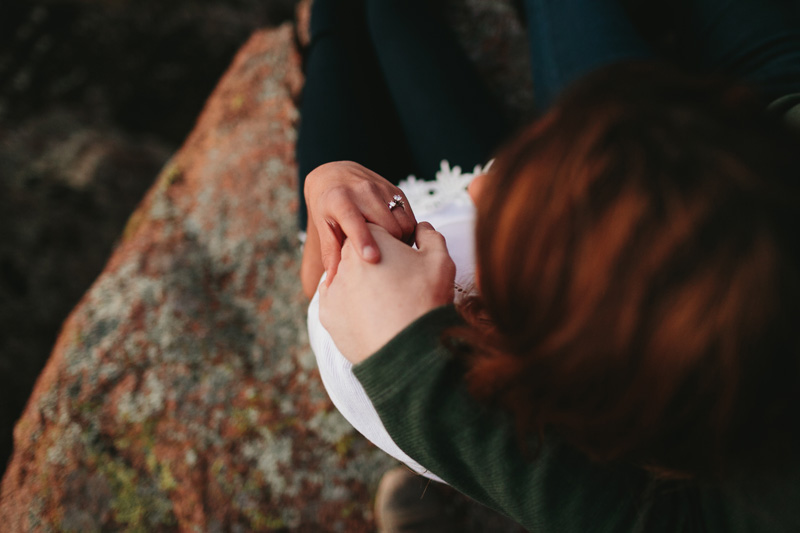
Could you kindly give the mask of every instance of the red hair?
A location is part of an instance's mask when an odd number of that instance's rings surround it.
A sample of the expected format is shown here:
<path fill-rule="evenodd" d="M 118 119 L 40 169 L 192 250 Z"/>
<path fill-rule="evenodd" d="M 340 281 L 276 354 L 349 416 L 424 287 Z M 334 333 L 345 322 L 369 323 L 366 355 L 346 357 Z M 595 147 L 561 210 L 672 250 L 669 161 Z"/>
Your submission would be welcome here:
<path fill-rule="evenodd" d="M 681 474 L 719 474 L 729 464 L 783 441 L 796 427 L 800 379 L 800 338 L 799 216 L 800 141 L 776 120 L 766 116 L 758 100 L 746 88 L 689 77 L 656 65 L 628 64 L 597 71 L 565 94 L 545 116 L 527 129 L 498 156 L 478 206 L 477 243 L 480 314 L 468 310 L 468 320 L 481 326 L 451 332 L 471 345 L 469 384 L 473 393 L 511 411 L 523 436 L 551 433 L 599 461 L 626 461 Z"/>

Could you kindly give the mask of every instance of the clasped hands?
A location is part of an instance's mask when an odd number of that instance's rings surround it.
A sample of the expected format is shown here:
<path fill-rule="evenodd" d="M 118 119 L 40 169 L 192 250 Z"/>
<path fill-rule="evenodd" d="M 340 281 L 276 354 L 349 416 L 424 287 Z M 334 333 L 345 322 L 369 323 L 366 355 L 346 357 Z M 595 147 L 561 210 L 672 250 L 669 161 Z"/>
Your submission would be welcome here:
<path fill-rule="evenodd" d="M 326 281 L 320 285 L 320 320 L 331 335 L 337 347 L 348 360 L 355 364 L 364 360 L 384 345 L 418 317 L 435 308 L 452 302 L 455 266 L 448 253 L 444 237 L 426 222 L 417 224 L 409 204 L 389 210 L 387 202 L 401 191 L 385 179 L 358 164 L 350 162 L 337 162 L 319 166 L 306 178 L 305 193 L 309 214 L 309 235 L 304 254 L 302 272 L 304 287 L 308 295 L 311 281 L 315 290 L 323 269 L 327 274 Z M 416 249 L 409 246 L 416 242 Z"/>

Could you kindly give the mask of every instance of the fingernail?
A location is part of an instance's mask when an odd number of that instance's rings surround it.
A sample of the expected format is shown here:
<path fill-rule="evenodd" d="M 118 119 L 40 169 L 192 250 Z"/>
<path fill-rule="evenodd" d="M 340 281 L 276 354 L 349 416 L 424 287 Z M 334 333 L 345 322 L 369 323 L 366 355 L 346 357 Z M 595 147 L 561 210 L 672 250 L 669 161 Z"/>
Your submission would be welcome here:
<path fill-rule="evenodd" d="M 363 258 L 368 261 L 376 260 L 378 257 L 378 251 L 372 245 L 368 245 L 363 248 L 362 253 Z"/>

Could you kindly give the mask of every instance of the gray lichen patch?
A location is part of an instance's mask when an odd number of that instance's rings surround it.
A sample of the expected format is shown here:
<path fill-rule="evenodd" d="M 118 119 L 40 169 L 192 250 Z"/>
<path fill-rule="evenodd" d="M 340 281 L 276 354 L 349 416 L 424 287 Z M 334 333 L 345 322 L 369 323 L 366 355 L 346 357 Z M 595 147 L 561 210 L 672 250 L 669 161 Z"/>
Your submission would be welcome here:
<path fill-rule="evenodd" d="M 300 487 L 295 476 L 287 477 L 284 473 L 292 471 L 292 456 L 294 444 L 291 438 L 273 435 L 267 428 L 261 428 L 258 432 L 258 438 L 249 440 L 242 445 L 242 453 L 244 458 L 255 463 L 257 471 L 263 476 L 263 481 L 270 489 L 273 495 L 278 496 L 282 495 L 293 497 L 298 495 Z"/>
<path fill-rule="evenodd" d="M 69 463 L 69 452 L 80 442 L 82 430 L 80 426 L 76 423 L 69 423 L 63 430 L 57 438 L 53 439 L 53 444 L 47 450 L 46 456 L 48 464 L 53 465 L 59 465 L 63 466 Z"/>
<path fill-rule="evenodd" d="M 163 411 L 165 407 L 166 389 L 155 371 L 147 371 L 144 377 L 142 386 L 137 391 L 126 391 L 121 395 L 117 404 L 117 415 L 119 420 L 124 423 L 140 423 L 155 417 Z"/>
<path fill-rule="evenodd" d="M 318 437 L 328 444 L 334 445 L 346 436 L 351 434 L 355 431 L 351 425 L 346 421 L 338 411 L 333 410 L 325 412 L 319 412 L 307 422 L 308 428 L 316 433 Z"/>

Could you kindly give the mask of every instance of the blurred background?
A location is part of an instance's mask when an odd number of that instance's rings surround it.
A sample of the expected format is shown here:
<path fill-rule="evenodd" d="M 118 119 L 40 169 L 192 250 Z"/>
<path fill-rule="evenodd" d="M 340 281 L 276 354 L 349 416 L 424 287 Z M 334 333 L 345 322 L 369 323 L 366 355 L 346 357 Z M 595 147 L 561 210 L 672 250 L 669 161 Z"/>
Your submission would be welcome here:
<path fill-rule="evenodd" d="M 0 6 L 0 476 L 11 453 L 11 431 L 48 356 L 63 320 L 101 271 L 127 219 L 170 155 L 176 151 L 191 129 L 205 101 L 236 52 L 255 29 L 277 25 L 294 17 L 296 0 L 4 0 Z"/>

